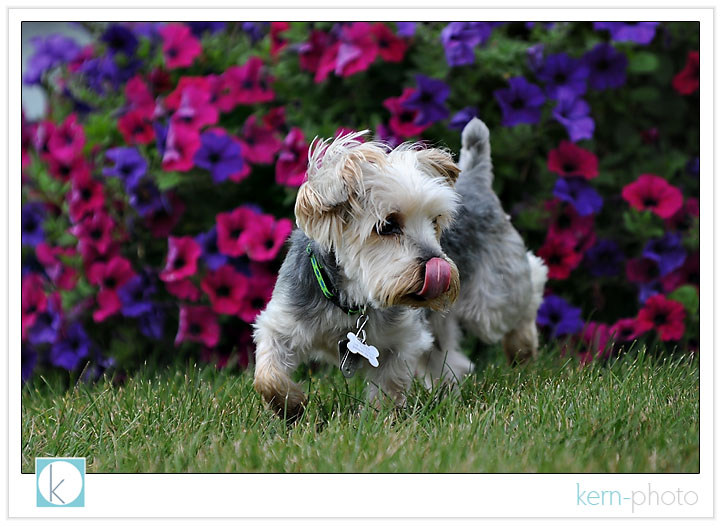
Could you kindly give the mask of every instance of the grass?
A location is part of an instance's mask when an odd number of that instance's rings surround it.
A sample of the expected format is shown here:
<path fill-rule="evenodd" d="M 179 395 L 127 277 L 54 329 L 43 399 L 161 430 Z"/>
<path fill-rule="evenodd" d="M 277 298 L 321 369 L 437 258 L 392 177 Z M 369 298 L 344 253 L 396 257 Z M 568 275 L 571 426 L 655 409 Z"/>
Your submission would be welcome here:
<path fill-rule="evenodd" d="M 86 456 L 88 472 L 604 472 L 697 472 L 699 468 L 699 361 L 692 357 L 656 357 L 640 350 L 608 364 L 580 367 L 577 363 L 559 358 L 558 351 L 546 351 L 535 363 L 511 369 L 499 360 L 482 366 L 478 374 L 466 380 L 457 396 L 438 390 L 429 393 L 416 384 L 404 409 L 383 408 L 379 411 L 364 403 L 363 384 L 357 377 L 348 384 L 338 371 L 326 368 L 305 375 L 311 403 L 300 422 L 289 427 L 265 410 L 252 387 L 252 373 L 218 371 L 210 366 L 182 365 L 156 373 L 144 370 L 117 386 L 109 379 L 91 385 L 80 383 L 67 390 L 59 379 L 37 379 L 22 389 L 22 471 L 33 472 L 35 456 Z"/>

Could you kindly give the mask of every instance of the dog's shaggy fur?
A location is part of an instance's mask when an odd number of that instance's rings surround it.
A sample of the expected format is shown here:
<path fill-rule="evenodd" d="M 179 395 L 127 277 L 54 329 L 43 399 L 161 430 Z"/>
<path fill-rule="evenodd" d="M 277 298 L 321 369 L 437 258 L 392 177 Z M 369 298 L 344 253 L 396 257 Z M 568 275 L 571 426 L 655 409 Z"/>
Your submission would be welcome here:
<path fill-rule="evenodd" d="M 446 151 L 405 144 L 393 150 L 378 142 L 359 142 L 360 133 L 346 135 L 331 142 L 316 143 L 309 157 L 308 179 L 299 190 L 295 210 L 299 229 L 292 234 L 289 252 L 283 264 L 270 303 L 256 320 L 254 338 L 256 345 L 255 387 L 274 410 L 289 417 L 299 414 L 305 402 L 305 394 L 290 377 L 299 364 L 314 357 L 339 365 L 338 342 L 353 328 L 357 320 L 323 295 L 313 271 L 308 251 L 315 255 L 342 306 L 365 306 L 367 342 L 379 349 L 378 369 L 364 361 L 362 368 L 369 381 L 369 397 L 378 397 L 379 390 L 401 405 L 414 374 L 430 386 L 437 381 L 457 382 L 474 367 L 458 346 L 463 328 L 487 343 L 502 341 L 509 361 L 523 361 L 537 354 L 536 314 L 541 300 L 547 272 L 543 262 L 527 250 L 490 186 L 493 180 L 488 128 L 476 118 L 463 129 L 459 168 Z"/>

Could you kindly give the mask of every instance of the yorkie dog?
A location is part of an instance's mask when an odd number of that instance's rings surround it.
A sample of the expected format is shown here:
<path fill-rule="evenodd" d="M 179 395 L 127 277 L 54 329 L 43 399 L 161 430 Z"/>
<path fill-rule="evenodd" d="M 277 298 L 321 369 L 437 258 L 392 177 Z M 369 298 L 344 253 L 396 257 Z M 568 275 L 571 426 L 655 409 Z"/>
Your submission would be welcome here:
<path fill-rule="evenodd" d="M 459 348 L 463 329 L 487 343 L 501 342 L 509 361 L 523 361 L 537 354 L 538 340 L 535 321 L 547 276 L 547 268 L 540 259 L 528 251 L 492 189 L 493 178 L 488 128 L 480 119 L 472 119 L 462 133 L 462 147 L 458 167 L 447 151 L 408 143 L 392 149 L 379 142 L 361 142 L 362 132 L 312 144 L 306 182 L 300 187 L 295 206 L 298 229 L 291 235 L 289 251 L 281 268 L 272 298 L 253 326 L 256 346 L 255 388 L 276 413 L 291 418 L 299 415 L 307 402 L 303 389 L 291 379 L 293 371 L 304 361 L 317 357 L 339 366 L 347 378 L 360 369 L 367 376 L 370 400 L 382 394 L 403 406 L 406 391 L 416 375 L 430 388 L 436 382 L 458 383 L 474 366 Z"/>

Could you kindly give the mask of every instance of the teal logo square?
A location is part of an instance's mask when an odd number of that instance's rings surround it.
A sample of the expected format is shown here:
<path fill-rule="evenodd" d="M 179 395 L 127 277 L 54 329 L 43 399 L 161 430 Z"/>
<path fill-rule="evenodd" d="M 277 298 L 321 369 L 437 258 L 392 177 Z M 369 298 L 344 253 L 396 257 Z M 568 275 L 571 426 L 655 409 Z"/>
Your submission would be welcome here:
<path fill-rule="evenodd" d="M 85 503 L 84 495 L 85 469 L 85 458 L 75 458 L 52 457 L 50 458 L 36 458 L 35 466 L 37 499 L 37 507 L 84 507 Z"/>

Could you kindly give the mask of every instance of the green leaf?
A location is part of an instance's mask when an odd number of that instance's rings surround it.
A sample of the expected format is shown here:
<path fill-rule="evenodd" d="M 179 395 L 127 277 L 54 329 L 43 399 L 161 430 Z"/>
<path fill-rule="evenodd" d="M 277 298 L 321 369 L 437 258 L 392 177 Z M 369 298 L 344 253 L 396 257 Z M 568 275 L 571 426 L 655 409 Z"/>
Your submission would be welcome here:
<path fill-rule="evenodd" d="M 630 209 L 623 213 L 623 220 L 626 229 L 637 237 L 644 239 L 662 237 L 664 230 L 660 222 L 661 220 L 649 210 L 639 211 L 635 209 Z"/>
<path fill-rule="evenodd" d="M 696 288 L 691 285 L 683 285 L 675 290 L 669 295 L 669 299 L 675 300 L 684 305 L 686 311 L 692 316 L 696 315 L 699 309 L 699 296 Z"/>
<path fill-rule="evenodd" d="M 184 178 L 182 174 L 178 172 L 155 172 L 155 178 L 160 190 L 164 191 L 175 187 L 179 185 L 183 180 Z"/>
<path fill-rule="evenodd" d="M 644 51 L 643 52 L 639 52 L 632 55 L 629 61 L 628 70 L 633 73 L 650 73 L 656 71 L 659 66 L 659 59 L 652 53 Z"/>

